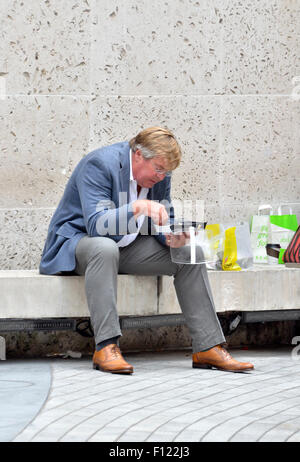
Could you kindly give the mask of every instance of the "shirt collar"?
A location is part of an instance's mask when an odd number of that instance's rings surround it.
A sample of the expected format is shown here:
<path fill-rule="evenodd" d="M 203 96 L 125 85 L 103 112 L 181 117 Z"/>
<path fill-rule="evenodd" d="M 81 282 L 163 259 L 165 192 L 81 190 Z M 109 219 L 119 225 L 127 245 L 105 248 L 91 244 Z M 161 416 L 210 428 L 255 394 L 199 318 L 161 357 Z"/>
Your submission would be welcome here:
<path fill-rule="evenodd" d="M 131 148 L 129 152 L 130 168 L 130 181 L 135 181 L 134 176 L 133 178 L 132 163 L 132 151 Z"/>

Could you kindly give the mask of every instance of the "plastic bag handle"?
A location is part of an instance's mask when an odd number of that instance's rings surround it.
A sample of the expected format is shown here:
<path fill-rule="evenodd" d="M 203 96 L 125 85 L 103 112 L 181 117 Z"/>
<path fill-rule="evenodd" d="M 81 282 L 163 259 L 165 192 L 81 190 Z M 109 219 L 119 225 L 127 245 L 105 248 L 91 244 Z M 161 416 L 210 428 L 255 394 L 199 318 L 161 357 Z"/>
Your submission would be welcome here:
<path fill-rule="evenodd" d="M 289 209 L 289 214 L 292 215 L 292 209 L 289 205 L 285 204 L 281 204 L 278 208 L 278 215 L 282 215 L 282 207 L 288 207 Z"/>
<path fill-rule="evenodd" d="M 273 213 L 273 209 L 271 205 L 267 204 L 263 205 L 260 205 L 258 208 L 258 215 L 260 215 L 260 211 L 265 209 L 269 209 L 270 211 L 270 215 L 272 211 Z"/>

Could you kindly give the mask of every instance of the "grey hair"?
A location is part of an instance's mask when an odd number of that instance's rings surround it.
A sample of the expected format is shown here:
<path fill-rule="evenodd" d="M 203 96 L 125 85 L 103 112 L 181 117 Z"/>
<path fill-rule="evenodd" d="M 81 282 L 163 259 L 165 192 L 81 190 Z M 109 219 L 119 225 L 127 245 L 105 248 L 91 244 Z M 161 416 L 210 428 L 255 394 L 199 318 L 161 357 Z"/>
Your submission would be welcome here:
<path fill-rule="evenodd" d="M 134 153 L 136 150 L 140 150 L 144 158 L 147 159 L 153 158 L 157 155 L 154 152 L 147 148 L 139 144 L 136 144 L 134 147 Z"/>

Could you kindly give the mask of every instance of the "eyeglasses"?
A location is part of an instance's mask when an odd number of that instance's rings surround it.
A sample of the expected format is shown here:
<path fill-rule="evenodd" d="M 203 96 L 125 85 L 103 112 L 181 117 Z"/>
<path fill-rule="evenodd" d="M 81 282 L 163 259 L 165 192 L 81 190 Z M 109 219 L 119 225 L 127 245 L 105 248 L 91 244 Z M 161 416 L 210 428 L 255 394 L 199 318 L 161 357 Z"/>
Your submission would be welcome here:
<path fill-rule="evenodd" d="M 154 163 L 152 159 L 149 159 L 155 171 L 158 175 L 163 175 L 167 177 L 171 177 L 172 175 L 172 171 L 167 171 L 161 168 L 157 167 Z"/>

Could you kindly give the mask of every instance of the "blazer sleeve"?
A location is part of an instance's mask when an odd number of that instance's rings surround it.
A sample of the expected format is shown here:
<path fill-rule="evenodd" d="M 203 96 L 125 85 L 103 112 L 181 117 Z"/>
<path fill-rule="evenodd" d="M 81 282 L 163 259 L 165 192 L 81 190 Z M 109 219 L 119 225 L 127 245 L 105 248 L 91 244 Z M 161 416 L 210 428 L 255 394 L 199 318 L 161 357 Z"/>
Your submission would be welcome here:
<path fill-rule="evenodd" d="M 87 233 L 91 237 L 101 236 L 109 237 L 118 242 L 124 235 L 135 231 L 131 228 L 136 228 L 136 224 L 132 208 L 132 204 L 125 204 L 117 208 L 112 199 L 112 190 L 113 184 L 111 174 L 106 166 L 99 159 L 93 158 L 86 162 L 78 173 L 76 183 L 80 198 L 83 216 Z"/>
<path fill-rule="evenodd" d="M 171 178 L 167 178 L 166 180 L 167 182 L 165 191 L 163 199 L 169 218 L 170 223 L 173 223 L 175 218 L 174 211 L 174 209 L 171 202 Z M 163 233 L 159 233 L 155 235 L 155 237 L 162 245 L 166 245 L 166 239 Z"/>

